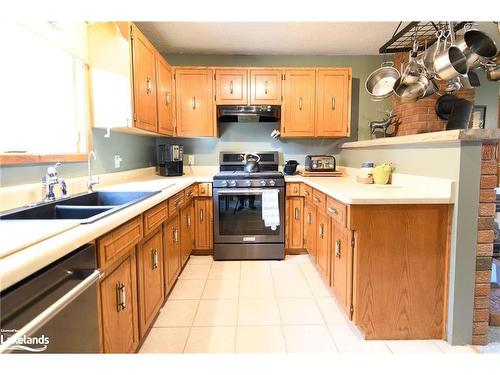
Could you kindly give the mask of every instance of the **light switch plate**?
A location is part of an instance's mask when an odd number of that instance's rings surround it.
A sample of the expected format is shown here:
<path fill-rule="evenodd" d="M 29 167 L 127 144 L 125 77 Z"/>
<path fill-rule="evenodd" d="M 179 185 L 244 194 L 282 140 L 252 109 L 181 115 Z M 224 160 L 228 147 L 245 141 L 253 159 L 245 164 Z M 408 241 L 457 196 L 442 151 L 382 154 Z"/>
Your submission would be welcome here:
<path fill-rule="evenodd" d="M 194 165 L 195 161 L 195 156 L 191 154 L 189 155 L 187 155 L 187 164 L 190 165 Z"/>
<path fill-rule="evenodd" d="M 123 160 L 119 154 L 116 154 L 114 157 L 114 164 L 115 168 L 120 168 L 121 164 L 122 159 Z"/>

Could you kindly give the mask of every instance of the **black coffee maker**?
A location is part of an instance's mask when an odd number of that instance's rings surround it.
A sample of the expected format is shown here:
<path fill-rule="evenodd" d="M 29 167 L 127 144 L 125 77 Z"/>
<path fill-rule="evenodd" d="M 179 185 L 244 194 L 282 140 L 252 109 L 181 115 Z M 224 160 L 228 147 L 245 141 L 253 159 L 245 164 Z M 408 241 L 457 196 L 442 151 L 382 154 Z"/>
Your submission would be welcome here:
<path fill-rule="evenodd" d="M 183 175 L 183 145 L 173 144 L 166 144 L 162 145 L 159 145 L 159 175 L 164 176 L 179 176 Z"/>

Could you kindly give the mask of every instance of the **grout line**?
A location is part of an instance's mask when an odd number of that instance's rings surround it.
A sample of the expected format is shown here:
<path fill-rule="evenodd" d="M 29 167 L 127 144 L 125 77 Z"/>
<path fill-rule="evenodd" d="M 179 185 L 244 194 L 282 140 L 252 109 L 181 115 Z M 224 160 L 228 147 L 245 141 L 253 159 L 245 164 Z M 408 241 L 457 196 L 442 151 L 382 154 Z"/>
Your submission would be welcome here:
<path fill-rule="evenodd" d="M 272 271 L 272 267 L 270 265 L 271 277 L 271 283 L 272 281 L 275 296 L 274 300 L 278 311 L 278 314 L 280 322 L 280 329 L 282 336 L 284 345 L 285 353 L 289 353 L 284 330 L 283 326 L 283 322 L 281 310 L 278 301 L 278 297 L 274 278 L 275 276 Z"/>

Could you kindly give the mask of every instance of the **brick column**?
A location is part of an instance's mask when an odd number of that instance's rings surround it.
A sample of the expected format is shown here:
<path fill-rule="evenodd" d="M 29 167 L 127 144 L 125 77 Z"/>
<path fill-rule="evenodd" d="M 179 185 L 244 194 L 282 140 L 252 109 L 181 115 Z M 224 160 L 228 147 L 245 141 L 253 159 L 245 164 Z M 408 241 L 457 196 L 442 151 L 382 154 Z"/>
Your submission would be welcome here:
<path fill-rule="evenodd" d="M 487 345 L 487 339 L 489 316 L 489 300 L 493 247 L 494 235 L 493 230 L 495 213 L 496 209 L 495 203 L 496 199 L 495 188 L 497 184 L 497 176 L 496 143 L 489 143 L 482 146 L 482 156 L 480 186 L 480 198 L 478 218 L 478 226 L 476 258 L 475 289 L 473 319 L 473 334 L 472 343 L 476 345 Z"/>

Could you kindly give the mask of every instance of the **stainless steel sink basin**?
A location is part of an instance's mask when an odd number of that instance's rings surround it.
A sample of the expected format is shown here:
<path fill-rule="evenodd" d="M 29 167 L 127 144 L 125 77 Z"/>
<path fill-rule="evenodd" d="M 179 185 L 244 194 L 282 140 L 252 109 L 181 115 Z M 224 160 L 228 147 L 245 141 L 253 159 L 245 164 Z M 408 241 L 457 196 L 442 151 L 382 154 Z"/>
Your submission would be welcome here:
<path fill-rule="evenodd" d="M 32 220 L 77 219 L 81 219 L 81 224 L 91 223 L 102 218 L 154 195 L 160 191 L 147 192 L 139 191 L 132 192 L 124 191 L 97 191 L 99 192 L 85 193 L 47 203 L 43 202 L 34 206 L 15 209 L 0 213 L 0 220 Z"/>

